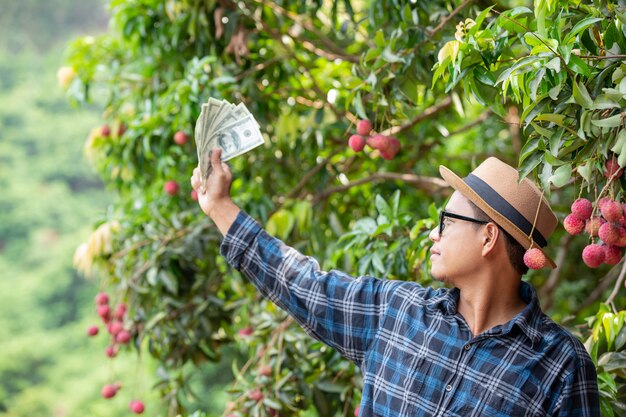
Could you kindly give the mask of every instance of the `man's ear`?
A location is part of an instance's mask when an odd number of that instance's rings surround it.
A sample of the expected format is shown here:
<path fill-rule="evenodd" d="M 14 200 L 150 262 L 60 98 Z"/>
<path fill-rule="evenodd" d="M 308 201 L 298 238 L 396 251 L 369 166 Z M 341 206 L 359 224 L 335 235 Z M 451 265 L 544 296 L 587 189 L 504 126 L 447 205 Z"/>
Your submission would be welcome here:
<path fill-rule="evenodd" d="M 489 223 L 484 227 L 483 232 L 482 240 L 483 246 L 483 254 L 485 255 L 493 250 L 500 236 L 500 229 L 493 223 Z"/>

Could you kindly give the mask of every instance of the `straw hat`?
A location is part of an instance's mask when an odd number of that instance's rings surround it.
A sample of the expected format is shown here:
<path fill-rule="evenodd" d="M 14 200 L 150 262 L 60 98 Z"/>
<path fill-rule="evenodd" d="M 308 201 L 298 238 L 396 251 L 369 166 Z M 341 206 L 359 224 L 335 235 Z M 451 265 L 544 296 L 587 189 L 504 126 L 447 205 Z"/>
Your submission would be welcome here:
<path fill-rule="evenodd" d="M 462 179 L 443 165 L 439 167 L 441 176 L 448 184 L 467 198 L 483 211 L 497 224 L 509 234 L 526 249 L 533 247 L 539 248 L 545 256 L 550 267 L 555 268 L 555 263 L 544 250 L 547 245 L 547 240 L 557 226 L 558 221 L 543 194 L 535 184 L 526 178 L 519 182 L 519 174 L 516 169 L 494 157 L 490 157 L 481 164 L 466 177 Z"/>

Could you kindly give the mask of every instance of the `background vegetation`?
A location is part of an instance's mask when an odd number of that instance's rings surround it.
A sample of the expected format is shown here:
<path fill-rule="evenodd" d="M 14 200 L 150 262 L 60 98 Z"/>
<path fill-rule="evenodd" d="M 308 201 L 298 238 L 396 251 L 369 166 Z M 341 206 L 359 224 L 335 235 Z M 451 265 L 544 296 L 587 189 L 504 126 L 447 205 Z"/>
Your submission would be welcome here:
<path fill-rule="evenodd" d="M 440 162 L 463 173 L 493 154 L 517 166 L 541 184 L 562 220 L 577 196 L 623 198 L 624 180 L 609 183 L 602 173 L 605 161 L 622 154 L 626 89 L 624 6 L 618 2 L 533 1 L 331 2 L 269 1 L 111 0 L 106 30 L 101 5 L 75 7 L 60 0 L 41 7 L 34 0 L 24 3 L 33 13 L 6 5 L 13 17 L 1 16 L 8 27 L 0 74 L 2 121 L 0 182 L 7 191 L 0 198 L 0 255 L 3 319 L 0 406 L 7 415 L 127 415 L 127 402 L 136 395 L 145 399 L 148 415 L 248 415 L 315 416 L 350 415 L 358 403 L 361 380 L 358 370 L 331 350 L 308 337 L 273 305 L 260 299 L 242 276 L 228 269 L 218 254 L 219 234 L 190 197 L 189 176 L 197 162 L 193 141 L 180 145 L 171 140 L 177 130 L 191 134 L 202 103 L 210 96 L 245 102 L 266 132 L 266 145 L 232 161 L 236 201 L 275 234 L 330 268 L 394 279 L 410 279 L 429 285 L 426 235 L 448 193 L 437 176 Z M 552 253 L 561 268 L 530 273 L 527 279 L 538 287 L 545 312 L 584 340 L 598 366 L 604 416 L 625 415 L 624 263 L 589 270 L 579 256 L 589 236 L 569 237 L 561 228 L 551 239 Z M 108 291 L 114 302 L 127 302 L 134 345 L 113 361 L 103 358 L 104 340 L 87 341 L 84 328 L 96 319 L 92 301 L 97 287 Z M 377 151 L 354 152 L 346 146 L 358 118 L 371 118 L 375 130 L 399 137 L 402 149 L 393 160 L 382 159 Z M 53 84 L 65 30 L 89 32 L 70 41 L 66 59 L 69 102 L 87 106 L 78 113 L 65 105 Z M 120 379 L 125 387 L 111 402 L 98 398 L 101 385 Z M 75 262 L 87 282 L 70 268 L 70 253 L 80 240 L 86 241 Z M 182 188 L 174 197 L 163 191 L 163 184 L 174 179 Z M 97 178 L 80 159 L 83 145 Z M 229 380 L 230 400 L 227 405 L 223 384 Z M 257 389 L 264 395 L 260 402 L 249 398 Z"/>
<path fill-rule="evenodd" d="M 83 146 L 90 129 L 100 123 L 101 105 L 72 108 L 57 82 L 56 73 L 63 60 L 68 38 L 88 33 L 96 35 L 106 29 L 107 12 L 103 1 L 60 0 L 51 2 L 29 1 L 20 2 L 2 1 L 0 44 L 0 231 L 0 385 L 0 415 L 10 417 L 56 417 L 116 416 L 129 415 L 128 400 L 124 397 L 108 402 L 100 397 L 101 386 L 111 380 L 124 380 L 124 390 L 151 403 L 151 411 L 162 409 L 157 394 L 149 391 L 157 368 L 150 358 L 138 359 L 137 354 L 119 358 L 113 365 L 103 354 L 106 343 L 103 339 L 89 340 L 86 335 L 87 326 L 96 322 L 93 299 L 100 285 L 98 281 L 85 279 L 72 267 L 72 257 L 76 248 L 89 234 L 92 224 L 104 218 L 108 206 L 114 199 L 84 157 Z M 204 410 L 215 409 L 212 401 L 204 398 Z M 209 369 L 205 373 L 209 379 L 214 373 Z M 202 377 L 193 383 L 202 385 Z"/>

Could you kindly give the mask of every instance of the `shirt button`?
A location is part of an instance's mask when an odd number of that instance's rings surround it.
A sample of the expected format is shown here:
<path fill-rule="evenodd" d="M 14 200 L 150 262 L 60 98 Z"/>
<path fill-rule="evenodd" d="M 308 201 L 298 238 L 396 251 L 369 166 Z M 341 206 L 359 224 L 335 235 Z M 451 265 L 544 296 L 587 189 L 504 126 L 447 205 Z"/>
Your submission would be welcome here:
<path fill-rule="evenodd" d="M 464 348 L 466 351 L 470 350 L 471 346 L 471 344 L 466 344 L 464 347 Z"/>
<path fill-rule="evenodd" d="M 445 388 L 446 391 L 449 392 L 452 390 L 452 386 L 451 385 L 447 385 Z"/>

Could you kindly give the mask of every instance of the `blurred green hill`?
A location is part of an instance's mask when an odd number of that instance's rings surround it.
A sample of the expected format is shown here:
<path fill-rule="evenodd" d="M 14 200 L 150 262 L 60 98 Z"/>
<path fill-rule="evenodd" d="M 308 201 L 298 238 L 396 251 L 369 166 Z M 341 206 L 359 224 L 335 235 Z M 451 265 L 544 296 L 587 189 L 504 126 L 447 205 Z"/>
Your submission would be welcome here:
<path fill-rule="evenodd" d="M 0 6 L 0 108 L 0 298 L 0 415 L 14 417 L 72 417 L 129 415 L 128 405 L 131 395 L 142 396 L 149 394 L 149 383 L 141 375 L 154 374 L 149 365 L 139 366 L 133 355 L 125 355 L 110 365 L 103 353 L 107 343 L 104 336 L 90 341 L 86 336 L 86 327 L 97 322 L 93 308 L 93 296 L 98 290 L 96 282 L 89 282 L 78 276 L 72 268 L 72 257 L 75 247 L 88 236 L 92 225 L 104 214 L 110 198 L 82 155 L 82 147 L 89 130 L 100 123 L 98 108 L 79 110 L 71 108 L 56 80 L 56 71 L 63 61 L 63 51 L 68 40 L 82 33 L 96 34 L 105 28 L 107 18 L 103 0 L 27 0 L 23 1 L 1 0 Z M 127 381 L 121 396 L 108 402 L 100 398 L 101 386 L 116 378 Z M 148 402 L 158 403 L 157 399 L 143 398 Z"/>

